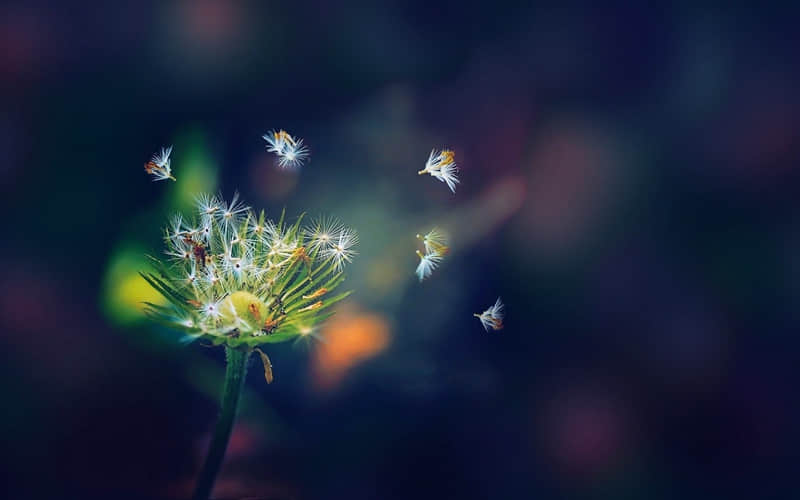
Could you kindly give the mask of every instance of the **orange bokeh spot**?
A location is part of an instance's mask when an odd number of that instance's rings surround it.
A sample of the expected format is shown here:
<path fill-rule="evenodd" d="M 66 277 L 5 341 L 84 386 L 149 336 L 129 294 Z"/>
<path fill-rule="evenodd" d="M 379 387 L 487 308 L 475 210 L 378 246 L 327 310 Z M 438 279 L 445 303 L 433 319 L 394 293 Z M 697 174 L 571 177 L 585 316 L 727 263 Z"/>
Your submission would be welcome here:
<path fill-rule="evenodd" d="M 323 341 L 316 343 L 312 366 L 312 377 L 314 384 L 318 389 L 327 390 L 332 389 L 340 383 L 348 371 L 356 365 L 382 352 L 389 345 L 390 335 L 388 323 L 383 316 L 371 313 L 361 313 L 351 308 L 341 310 L 327 323 L 322 332 Z"/>

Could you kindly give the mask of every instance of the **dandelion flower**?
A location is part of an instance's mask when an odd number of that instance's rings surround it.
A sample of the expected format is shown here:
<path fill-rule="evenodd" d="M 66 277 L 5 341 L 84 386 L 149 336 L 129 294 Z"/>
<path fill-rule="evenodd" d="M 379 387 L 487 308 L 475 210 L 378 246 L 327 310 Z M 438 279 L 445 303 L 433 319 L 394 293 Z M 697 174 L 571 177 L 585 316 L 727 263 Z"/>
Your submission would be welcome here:
<path fill-rule="evenodd" d="M 169 301 L 169 305 L 148 304 L 147 312 L 155 320 L 213 344 L 247 350 L 259 345 L 290 340 L 302 334 L 301 329 L 312 328 L 328 315 L 325 310 L 348 294 L 330 294 L 343 280 L 342 267 L 352 260 L 357 239 L 354 232 L 337 222 L 336 239 L 322 252 L 305 252 L 316 241 L 310 235 L 317 231 L 317 226 L 301 227 L 302 218 L 290 226 L 281 219 L 278 223 L 267 220 L 263 213 L 258 217 L 235 196 L 229 204 L 220 198 L 204 195 L 197 198 L 197 212 L 192 225 L 187 225 L 188 219 L 182 216 L 173 217 L 165 232 L 166 253 L 173 262 L 166 264 L 153 258 L 155 272 L 143 273 L 144 278 Z M 198 221 L 204 219 L 206 226 L 194 226 Z"/>
<path fill-rule="evenodd" d="M 434 228 L 423 237 L 417 233 L 417 239 L 422 239 L 426 253 L 430 253 L 435 252 L 441 256 L 445 255 L 449 252 L 449 248 L 447 245 L 447 239 L 445 234 L 437 228 Z"/>
<path fill-rule="evenodd" d="M 438 253 L 434 251 L 423 255 L 421 252 L 417 251 L 416 252 L 420 259 L 420 261 L 416 269 L 416 273 L 420 282 L 429 277 L 438 266 L 442 260 L 442 256 Z"/>
<path fill-rule="evenodd" d="M 496 331 L 503 328 L 504 306 L 499 296 L 495 304 L 480 314 L 472 314 L 479 319 L 487 332 L 491 329 Z"/>
<path fill-rule="evenodd" d="M 310 150 L 303 144 L 303 139 L 296 139 L 287 132 L 282 129 L 277 131 L 272 131 L 262 136 L 267 143 L 267 151 L 274 153 L 278 156 L 278 165 L 282 168 L 302 166 L 305 161 L 310 155 Z"/>
<path fill-rule="evenodd" d="M 458 169 L 455 162 L 455 153 L 451 150 L 444 150 L 437 152 L 434 148 L 431 152 L 423 170 L 418 171 L 418 175 L 430 174 L 433 177 L 447 184 L 448 187 L 454 194 L 456 185 L 460 182 L 457 176 Z"/>
<path fill-rule="evenodd" d="M 171 164 L 170 155 L 172 151 L 172 145 L 167 148 L 162 148 L 159 153 L 154 154 L 148 162 L 144 165 L 144 169 L 147 174 L 152 175 L 154 181 L 159 181 L 169 179 L 174 181 L 176 180 L 171 173 Z"/>
<path fill-rule="evenodd" d="M 344 280 L 343 263 L 351 261 L 356 240 L 355 232 L 336 223 L 336 239 L 329 242 L 325 252 L 305 250 L 314 242 L 315 227 L 302 227 L 302 216 L 293 224 L 286 223 L 283 216 L 276 222 L 267 219 L 263 211 L 258 216 L 242 203 L 236 194 L 229 204 L 220 197 L 201 195 L 196 199 L 196 211 L 189 216 L 172 217 L 164 231 L 166 251 L 171 263 L 152 258 L 153 271 L 140 273 L 143 278 L 167 300 L 165 304 L 146 303 L 146 314 L 156 322 L 185 334 L 181 341 L 203 340 L 212 345 L 225 347 L 226 367 L 220 415 L 192 498 L 208 498 L 223 460 L 247 372 L 249 358 L 255 352 L 260 355 L 267 384 L 273 382 L 273 368 L 270 359 L 261 349 L 270 344 L 311 337 L 322 322 L 331 315 L 330 308 L 350 293 L 333 293 Z"/>

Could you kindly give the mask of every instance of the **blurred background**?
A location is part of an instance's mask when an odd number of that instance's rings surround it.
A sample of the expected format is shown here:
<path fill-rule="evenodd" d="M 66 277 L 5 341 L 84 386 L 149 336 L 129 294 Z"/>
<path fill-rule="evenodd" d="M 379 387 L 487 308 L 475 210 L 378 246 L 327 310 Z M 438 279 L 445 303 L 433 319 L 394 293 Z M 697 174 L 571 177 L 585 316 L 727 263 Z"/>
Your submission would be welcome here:
<path fill-rule="evenodd" d="M 250 205 L 273 214 L 333 214 L 358 230 L 361 242 L 346 285 L 355 291 L 313 342 L 270 347 L 276 379 L 268 386 L 254 360 L 240 414 L 214 495 L 220 498 L 798 498 L 797 364 L 800 287 L 800 120 L 797 9 L 668 7 L 539 8 L 527 2 L 367 2 L 357 4 L 190 0 L 173 2 L 4 2 L 0 8 L 0 137 L 3 228 L 0 253 L 7 268 L 0 275 L 2 483 L 5 498 L 186 498 L 190 493 L 214 424 L 224 365 L 222 349 L 178 345 L 174 335 L 144 321 L 140 302 L 156 298 L 136 273 L 148 267 L 143 254 L 162 252 L 161 231 L 171 213 L 190 210 L 196 192 L 240 193 Z M 435 226 L 451 234 L 452 256 L 422 285 L 415 280 L 417 234 Z M 297 171 L 279 170 L 260 136 L 276 127 L 303 138 L 313 151 L 309 164 Z M 462 179 L 455 195 L 434 178 L 417 176 L 432 148 L 454 148 Z M 175 182 L 151 183 L 141 166 L 160 148 L 172 144 Z M 486 333 L 475 317 L 501 295 L 508 306 L 505 330 Z"/>

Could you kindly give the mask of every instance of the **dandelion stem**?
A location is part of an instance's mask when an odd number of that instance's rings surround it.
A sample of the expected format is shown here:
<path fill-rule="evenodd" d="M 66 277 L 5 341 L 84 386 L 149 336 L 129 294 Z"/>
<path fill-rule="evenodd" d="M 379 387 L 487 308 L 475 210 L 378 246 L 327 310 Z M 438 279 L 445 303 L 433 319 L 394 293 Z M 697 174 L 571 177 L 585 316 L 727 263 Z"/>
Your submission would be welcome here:
<path fill-rule="evenodd" d="M 246 376 L 247 364 L 251 351 L 244 351 L 226 347 L 226 355 L 227 363 L 219 417 L 214 432 L 206 459 L 197 482 L 194 496 L 194 500 L 205 500 L 209 498 L 217 475 L 221 467 L 236 416 L 238 404 Z"/>

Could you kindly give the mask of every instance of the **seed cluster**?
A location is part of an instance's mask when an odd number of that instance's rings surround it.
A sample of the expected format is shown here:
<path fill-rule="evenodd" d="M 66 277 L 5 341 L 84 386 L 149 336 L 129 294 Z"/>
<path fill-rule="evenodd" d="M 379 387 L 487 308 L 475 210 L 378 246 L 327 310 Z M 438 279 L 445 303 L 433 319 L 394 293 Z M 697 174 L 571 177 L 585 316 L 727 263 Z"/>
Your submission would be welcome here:
<path fill-rule="evenodd" d="M 217 196 L 202 195 L 196 200 L 197 211 L 190 219 L 176 214 L 165 232 L 167 262 L 152 258 L 156 272 L 143 274 L 144 278 L 170 301 L 168 305 L 148 304 L 148 313 L 155 319 L 171 327 L 181 329 L 194 338 L 204 337 L 213 343 L 233 346 L 280 342 L 306 334 L 330 314 L 325 310 L 346 296 L 348 291 L 331 297 L 331 293 L 344 279 L 342 268 L 353 259 L 357 235 L 336 220 L 322 219 L 303 226 L 302 215 L 293 225 L 286 224 L 283 214 L 277 223 L 267 219 L 263 211 L 258 215 L 239 201 L 237 194 L 229 204 Z"/>

